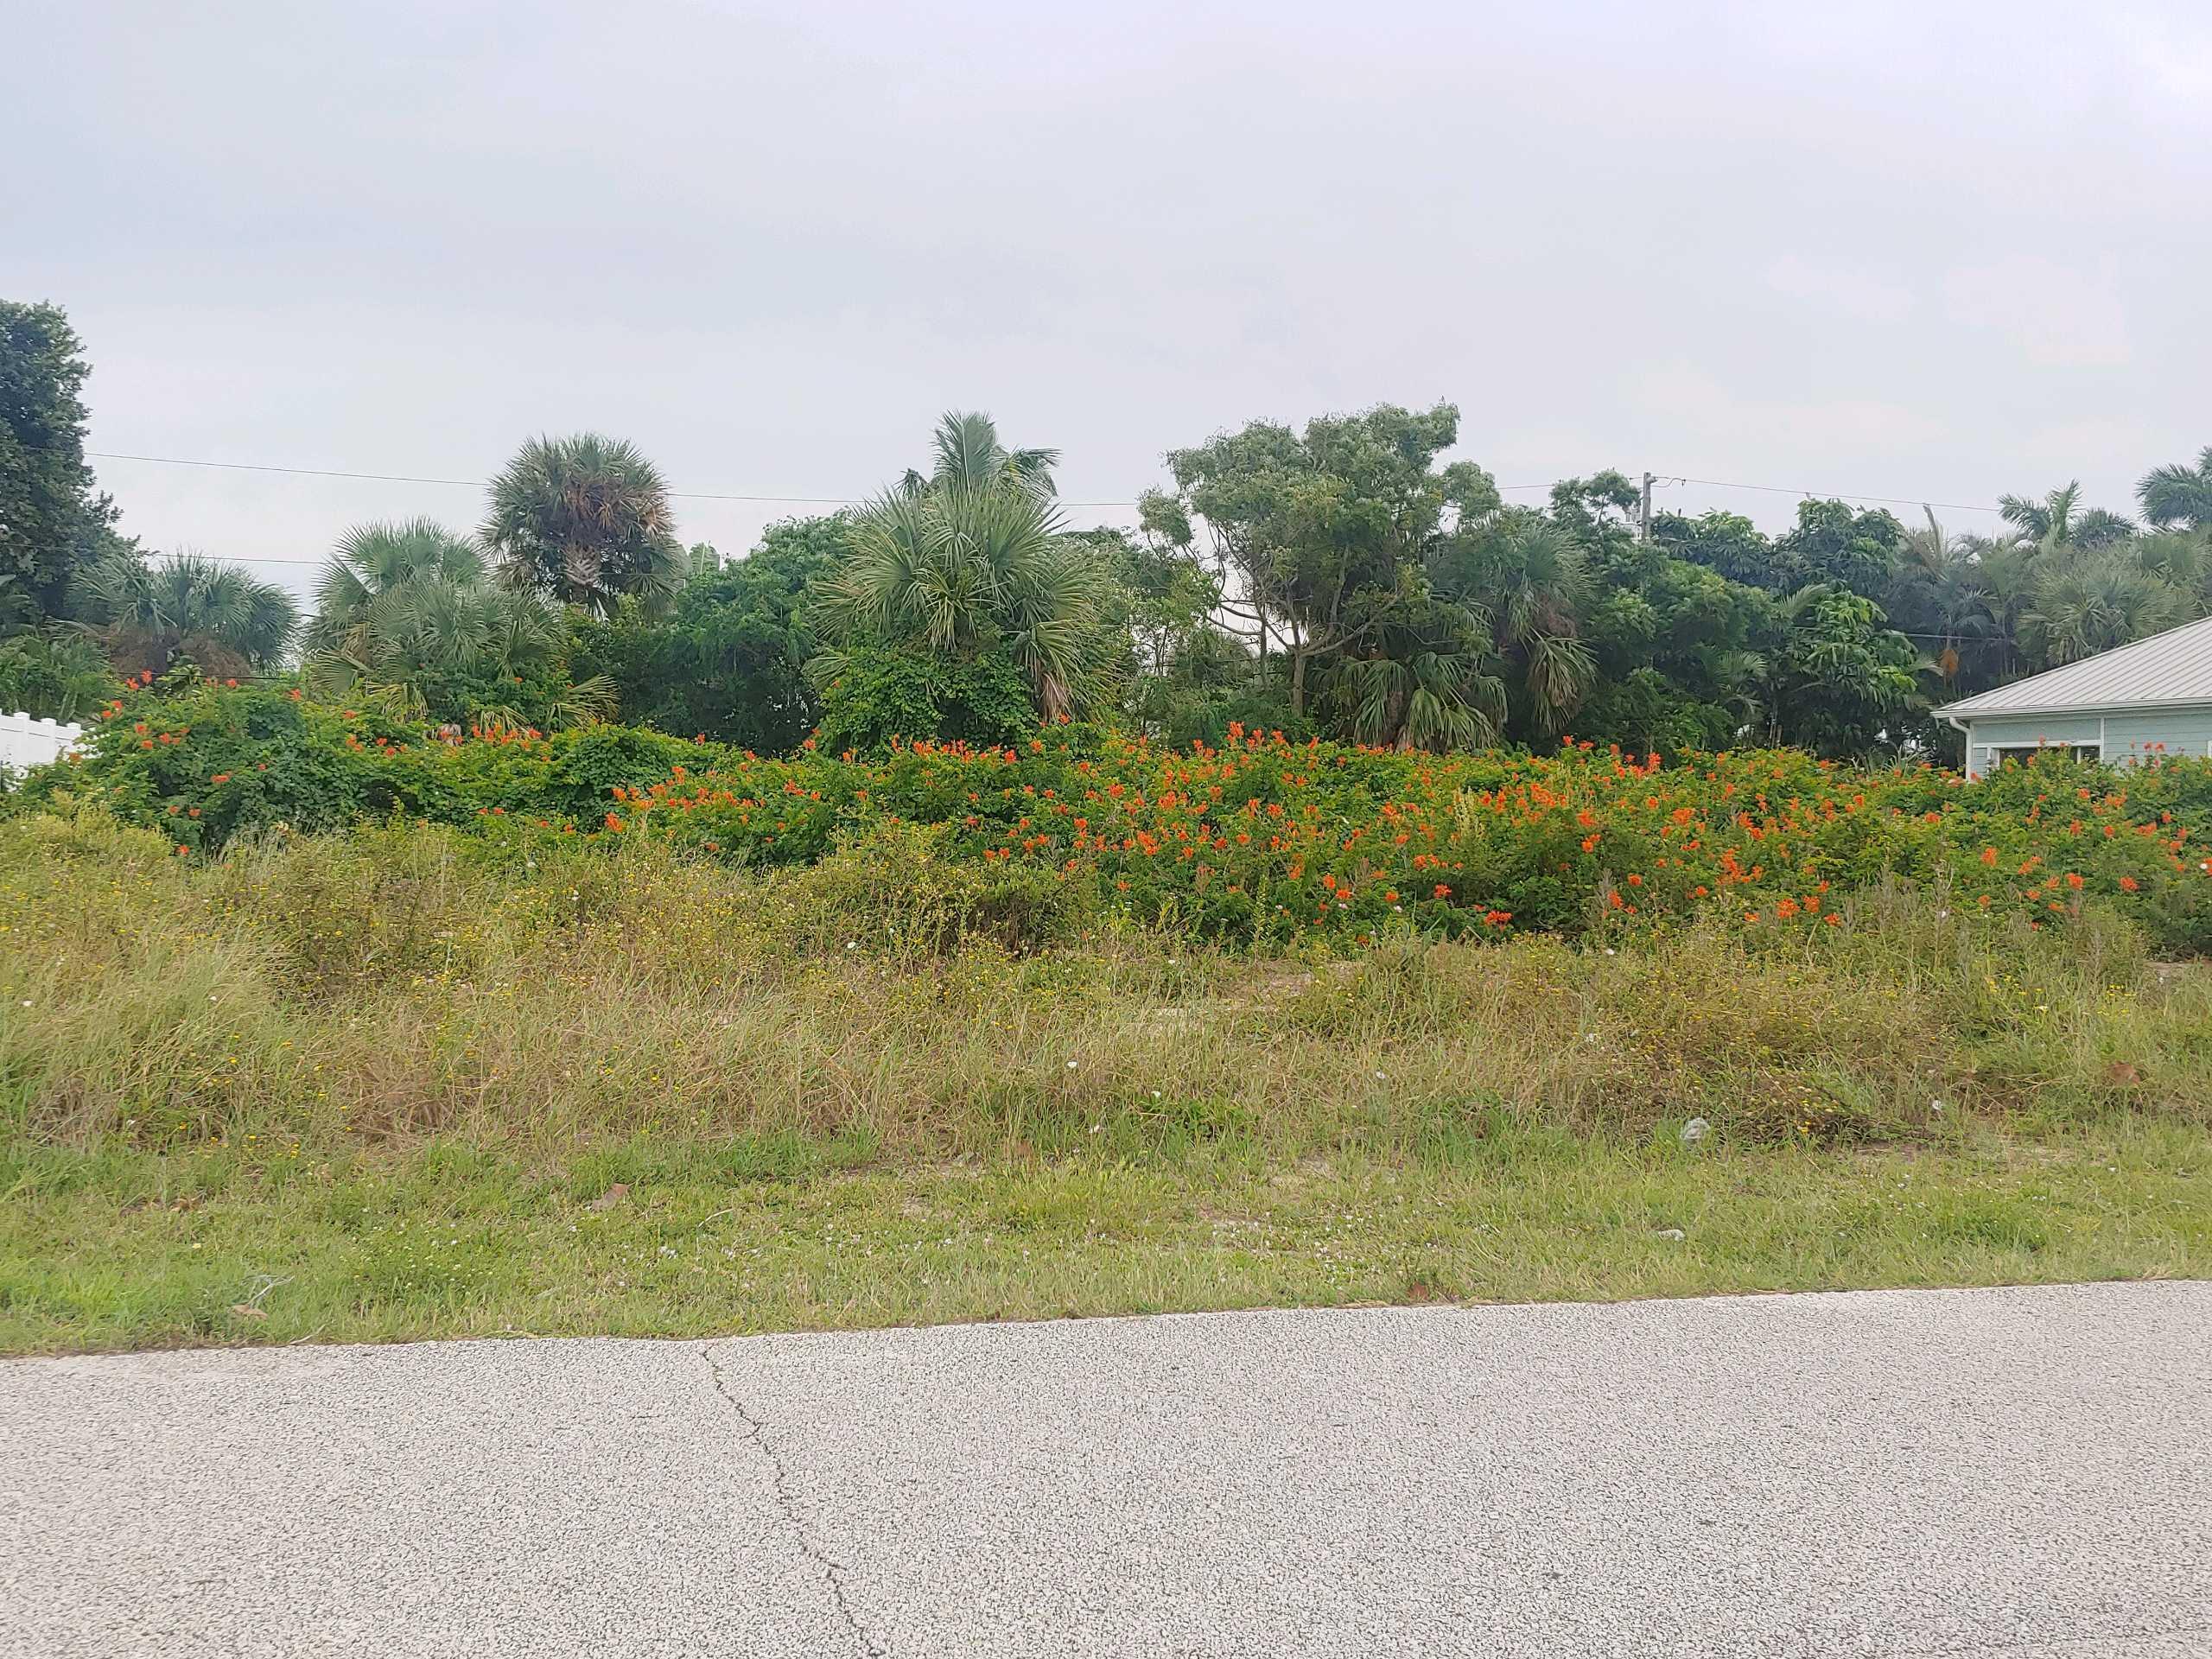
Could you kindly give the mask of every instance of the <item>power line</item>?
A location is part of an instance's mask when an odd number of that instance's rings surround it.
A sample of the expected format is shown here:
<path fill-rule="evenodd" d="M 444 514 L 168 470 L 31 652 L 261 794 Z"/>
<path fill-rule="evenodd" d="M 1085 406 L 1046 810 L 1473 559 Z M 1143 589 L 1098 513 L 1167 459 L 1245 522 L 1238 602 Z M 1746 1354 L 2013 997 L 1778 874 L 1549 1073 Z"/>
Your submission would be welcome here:
<path fill-rule="evenodd" d="M 2001 508 L 1986 505 L 1924 500 L 1918 498 L 1902 498 L 1832 491 L 1805 489 L 1685 477 L 1679 475 L 1661 475 L 1661 480 L 1792 495 L 1808 499 L 1836 499 L 2000 513 Z"/>
<path fill-rule="evenodd" d="M 183 467 L 375 481 L 402 482 L 455 487 L 489 488 L 491 480 L 452 479 L 251 463 L 242 463 L 112 452 L 86 451 L 89 457 Z M 772 504 L 839 506 L 858 505 L 868 498 L 811 498 L 734 493 L 668 491 L 670 498 Z M 1060 505 L 1084 508 L 1132 508 L 1137 504 L 1130 501 L 1061 501 Z"/>

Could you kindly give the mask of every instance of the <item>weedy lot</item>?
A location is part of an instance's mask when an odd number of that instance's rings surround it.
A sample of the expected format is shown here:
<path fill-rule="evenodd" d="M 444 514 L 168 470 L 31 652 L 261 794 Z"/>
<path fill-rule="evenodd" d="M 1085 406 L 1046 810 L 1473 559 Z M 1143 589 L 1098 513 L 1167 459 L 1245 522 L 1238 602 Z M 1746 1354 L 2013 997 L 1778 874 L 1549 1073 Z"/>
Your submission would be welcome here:
<path fill-rule="evenodd" d="M 913 838 L 882 832 L 811 866 L 758 875 L 645 836 L 505 849 L 435 827 L 238 842 L 219 862 L 176 859 L 167 837 L 81 811 L 0 823 L 0 1348 L 22 1352 L 191 1343 L 563 1332 L 679 1333 L 1382 1300 L 1587 1297 L 2212 1274 L 2212 978 L 2148 957 L 2137 932 L 2092 908 L 2063 931 L 1951 910 L 1940 895 L 1878 885 L 1836 899 L 1840 924 L 1811 932 L 1693 927 L 1642 942 L 1441 944 L 1406 932 L 1355 956 L 1260 958 L 1090 919 L 1017 955 L 966 927 L 973 899 Z"/>

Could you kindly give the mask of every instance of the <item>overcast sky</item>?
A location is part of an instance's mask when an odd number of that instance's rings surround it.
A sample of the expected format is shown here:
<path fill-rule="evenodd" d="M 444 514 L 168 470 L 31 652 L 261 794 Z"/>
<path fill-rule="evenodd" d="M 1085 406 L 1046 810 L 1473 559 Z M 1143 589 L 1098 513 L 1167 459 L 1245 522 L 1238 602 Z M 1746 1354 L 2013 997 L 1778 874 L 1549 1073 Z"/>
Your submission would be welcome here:
<path fill-rule="evenodd" d="M 1463 410 L 1461 452 L 1513 486 L 1603 467 L 1969 504 L 2082 478 L 2090 502 L 2125 509 L 2141 472 L 2212 444 L 2212 13 L 2202 0 L 2084 5 L 1350 4 L 609 4 L 15 0 L 0 67 L 0 296 L 65 304 L 90 351 L 94 449 L 480 480 L 529 435 L 591 428 L 634 439 L 682 491 L 836 498 L 867 493 L 918 457 L 941 409 L 986 409 L 1011 442 L 1060 446 L 1071 501 L 1125 501 L 1160 479 L 1160 454 L 1248 421 L 1451 398 Z M 99 478 L 150 546 L 308 563 L 257 567 L 297 587 L 349 522 L 420 512 L 473 526 L 482 492 L 98 461 Z M 683 533 L 738 551 L 786 506 L 681 500 Z M 1661 504 L 1789 521 L 1790 497 L 1675 486 Z"/>

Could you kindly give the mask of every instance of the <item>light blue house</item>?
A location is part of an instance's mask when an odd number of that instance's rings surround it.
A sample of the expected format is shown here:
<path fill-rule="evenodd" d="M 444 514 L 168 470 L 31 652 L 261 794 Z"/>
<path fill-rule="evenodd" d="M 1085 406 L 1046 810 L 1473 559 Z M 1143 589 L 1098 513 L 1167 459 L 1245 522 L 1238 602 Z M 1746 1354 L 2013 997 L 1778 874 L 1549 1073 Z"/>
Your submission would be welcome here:
<path fill-rule="evenodd" d="M 2136 764 L 2147 758 L 2212 756 L 2212 618 L 2206 618 L 1957 702 L 1935 711 L 1966 734 L 1966 774 L 1980 777 L 2010 757 L 2024 758 L 2041 748 L 2065 748 L 2113 764 Z"/>

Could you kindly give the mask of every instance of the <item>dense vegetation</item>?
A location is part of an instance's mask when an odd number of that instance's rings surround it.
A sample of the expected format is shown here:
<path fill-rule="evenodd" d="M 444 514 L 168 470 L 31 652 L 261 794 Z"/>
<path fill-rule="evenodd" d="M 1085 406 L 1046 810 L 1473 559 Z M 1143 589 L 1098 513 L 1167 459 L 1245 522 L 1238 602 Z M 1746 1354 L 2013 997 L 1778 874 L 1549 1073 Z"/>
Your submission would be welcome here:
<path fill-rule="evenodd" d="M 547 731 L 608 719 L 787 755 L 812 734 L 824 750 L 881 755 L 894 743 L 1016 744 L 1069 718 L 1182 748 L 1244 728 L 1432 753 L 1516 745 L 1548 753 L 1566 733 L 1637 754 L 1791 745 L 1827 759 L 1955 758 L 1957 737 L 1931 708 L 2212 612 L 2212 452 L 2145 473 L 2132 518 L 2082 504 L 2077 486 L 2003 499 L 2000 533 L 1967 537 L 1833 500 L 1807 500 L 1780 537 L 1725 512 L 1637 522 L 1637 491 L 1617 471 L 1561 481 L 1542 507 L 1508 504 L 1481 466 L 1457 460 L 1458 410 L 1382 407 L 1293 427 L 1263 420 L 1165 456 L 1170 484 L 1142 496 L 1137 530 L 1070 530 L 1057 503 L 1055 450 L 1008 448 L 982 415 L 948 414 L 926 461 L 850 512 L 775 526 L 747 560 L 680 545 L 666 482 L 634 446 L 591 433 L 531 440 L 493 481 L 474 535 L 422 520 L 356 526 L 340 535 L 307 618 L 287 594 L 205 555 L 154 559 L 118 536 L 82 456 L 84 356 L 53 307 L 4 307 L 0 327 L 0 702 L 72 718 L 103 700 L 113 679 L 189 663 L 216 679 L 299 672 L 310 691 L 399 719 Z"/>
<path fill-rule="evenodd" d="M 1840 927 L 1840 899 L 1894 879 L 1914 882 L 1955 906 L 2045 925 L 2072 923 L 2092 901 L 2120 909 L 2176 950 L 2212 947 L 2212 765 L 2188 759 L 2118 772 L 2052 754 L 1974 787 L 1923 763 L 1853 769 L 1784 749 L 1637 756 L 1570 739 L 1551 754 L 1432 754 L 1231 730 L 1227 743 L 1179 750 L 1071 723 L 1005 747 L 899 745 L 876 755 L 805 749 L 789 760 L 606 723 L 550 734 L 497 727 L 458 735 L 268 687 L 203 683 L 190 670 L 110 700 L 86 756 L 35 775 L 18 805 L 91 804 L 168 836 L 176 853 L 218 853 L 239 836 L 321 831 L 385 818 L 454 825 L 524 855 L 549 841 L 658 838 L 721 861 L 762 867 L 810 864 L 855 841 L 869 846 L 887 918 L 946 898 L 1002 917 L 1014 943 L 1038 944 L 1100 915 L 1275 950 L 1307 941 L 1369 944 L 1389 934 L 1633 933 L 1708 919 L 1752 929 Z"/>

